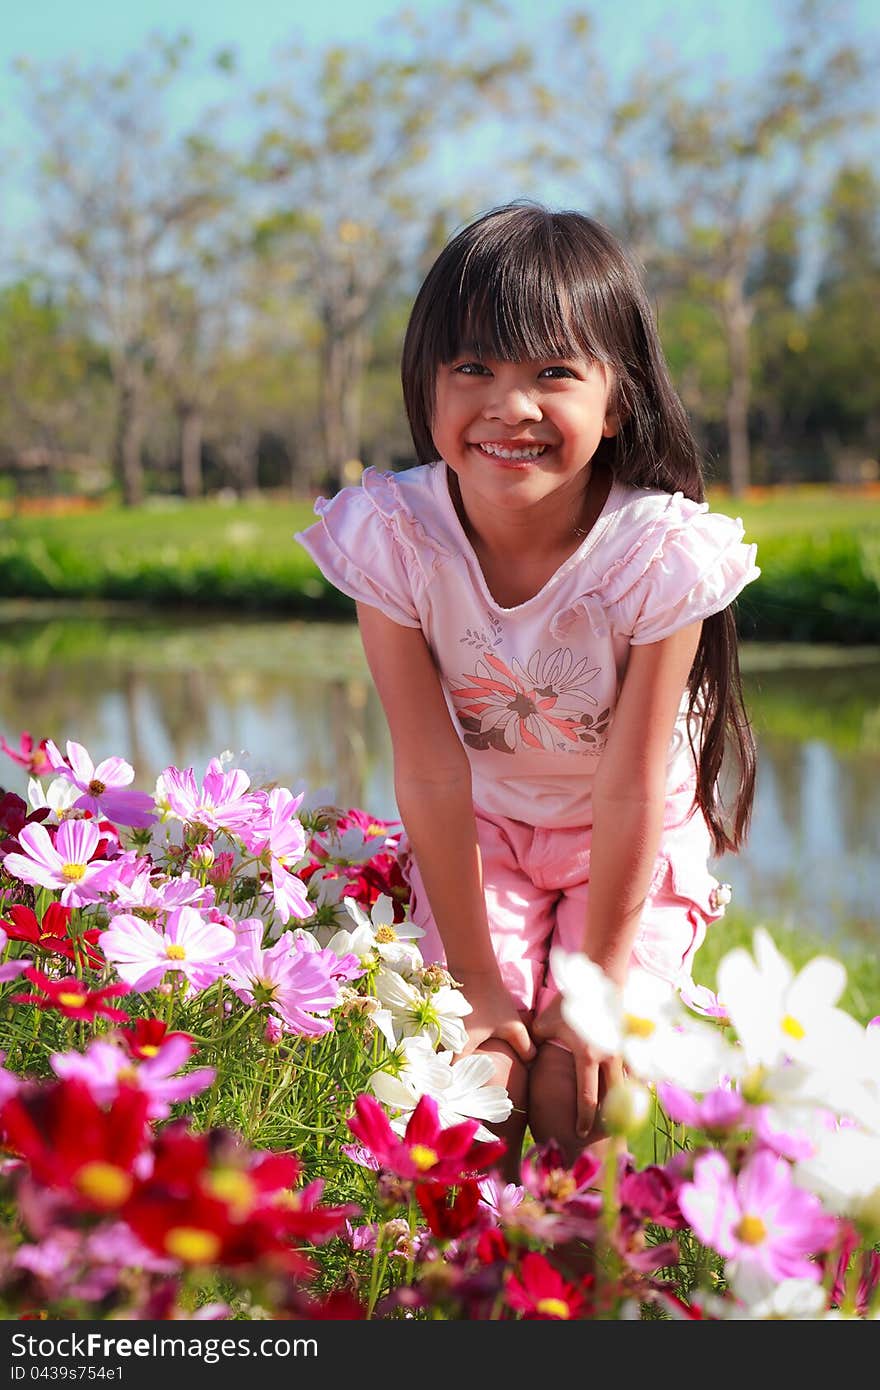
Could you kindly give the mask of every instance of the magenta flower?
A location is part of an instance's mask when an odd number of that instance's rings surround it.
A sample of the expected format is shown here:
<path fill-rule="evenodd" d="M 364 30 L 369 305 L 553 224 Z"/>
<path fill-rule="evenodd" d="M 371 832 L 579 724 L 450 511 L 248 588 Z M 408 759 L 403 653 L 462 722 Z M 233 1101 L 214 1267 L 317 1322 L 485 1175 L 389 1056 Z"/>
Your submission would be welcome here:
<path fill-rule="evenodd" d="M 50 1060 L 53 1070 L 62 1080 L 77 1077 L 85 1083 L 96 1101 L 103 1105 L 112 1103 L 122 1086 L 137 1087 L 149 1096 L 148 1120 L 167 1119 L 173 1103 L 190 1099 L 212 1084 L 216 1074 L 214 1068 L 200 1068 L 178 1078 L 173 1075 L 187 1062 L 194 1048 L 192 1041 L 179 1033 L 167 1038 L 158 1048 L 154 1056 L 138 1063 L 134 1061 L 126 1049 L 107 1039 L 96 1039 L 82 1053 L 74 1052 L 52 1054 Z"/>
<path fill-rule="evenodd" d="M 348 1119 L 349 1129 L 376 1158 L 381 1168 L 401 1178 L 454 1185 L 469 1175 L 490 1168 L 504 1154 L 506 1147 L 502 1140 L 486 1143 L 473 1140 L 480 1123 L 469 1119 L 445 1128 L 440 1124 L 437 1103 L 431 1096 L 423 1095 L 410 1116 L 403 1138 L 395 1133 L 383 1108 L 372 1096 L 362 1094 L 355 1101 L 355 1116 Z"/>
<path fill-rule="evenodd" d="M 197 784 L 192 767 L 183 771 L 171 766 L 160 776 L 157 799 L 167 806 L 170 813 L 185 822 L 220 831 L 240 832 L 260 821 L 265 812 L 263 802 L 256 794 L 249 794 L 250 779 L 243 770 L 233 769 L 225 774 L 219 759 L 215 758 L 210 761 L 201 786 Z"/>
<path fill-rule="evenodd" d="M 737 1294 L 749 1303 L 767 1295 L 775 1285 L 786 1279 L 821 1280 L 821 1267 L 810 1256 L 829 1249 L 837 1238 L 837 1219 L 826 1214 L 817 1196 L 793 1184 L 789 1163 L 765 1149 L 750 1158 L 737 1175 L 732 1172 L 725 1156 L 718 1152 L 705 1153 L 695 1160 L 693 1182 L 682 1184 L 677 1194 L 679 1207 L 700 1240 L 728 1260 L 727 1273 Z"/>
<path fill-rule="evenodd" d="M 19 842 L 25 852 L 5 854 L 3 862 L 7 872 L 26 883 L 53 889 L 61 889 L 61 903 L 67 906 L 79 906 L 99 900 L 102 893 L 115 887 L 118 871 L 110 861 L 92 859 L 102 837 L 93 820 L 66 820 L 56 829 L 54 843 L 45 827 L 38 824 L 27 824 L 19 833 Z"/>
<path fill-rule="evenodd" d="M 559 1145 L 553 1140 L 529 1149 L 522 1161 L 522 1183 L 527 1192 L 539 1201 L 547 1213 L 554 1213 L 561 1218 L 556 1230 L 559 1236 L 564 1232 L 589 1240 L 595 1236 L 596 1223 L 601 1213 L 602 1199 L 599 1190 L 601 1165 L 593 1154 L 581 1154 L 570 1168 L 566 1163 Z"/>
<path fill-rule="evenodd" d="M 104 816 L 115 823 L 136 828 L 144 828 L 157 820 L 153 799 L 148 793 L 127 789 L 134 778 L 134 769 L 127 761 L 116 756 L 105 759 L 96 766 L 85 748 L 77 742 L 67 741 L 67 759 L 64 758 L 52 740 L 46 740 L 46 751 L 53 769 L 79 789 L 83 794 L 74 802 L 75 807 L 89 812 L 94 816 Z"/>
<path fill-rule="evenodd" d="M 658 1098 L 667 1115 L 675 1122 L 702 1129 L 714 1135 L 723 1135 L 750 1122 L 751 1108 L 740 1093 L 722 1088 L 707 1093 L 701 1101 L 697 1100 L 686 1091 L 670 1083 L 660 1082 L 657 1087 Z"/>
<path fill-rule="evenodd" d="M 135 916 L 120 914 L 102 934 L 99 943 L 107 960 L 114 965 L 120 977 L 132 988 L 142 993 L 160 984 L 169 970 L 183 975 L 189 983 L 189 993 L 198 992 L 224 974 L 236 948 L 236 934 L 226 926 L 204 920 L 194 908 L 182 907 L 170 912 L 164 931 Z"/>

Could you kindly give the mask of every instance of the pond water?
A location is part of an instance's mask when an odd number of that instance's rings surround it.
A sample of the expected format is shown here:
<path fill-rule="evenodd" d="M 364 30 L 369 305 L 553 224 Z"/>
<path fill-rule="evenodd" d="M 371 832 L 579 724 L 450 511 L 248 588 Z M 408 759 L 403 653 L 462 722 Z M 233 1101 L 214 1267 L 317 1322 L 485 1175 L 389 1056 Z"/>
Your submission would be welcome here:
<path fill-rule="evenodd" d="M 202 770 L 210 757 L 229 749 L 254 780 L 306 787 L 309 798 L 365 807 L 380 818 L 396 816 L 389 737 L 353 623 L 227 621 L 113 610 L 69 612 L 8 605 L 0 614 L 0 732 L 13 744 L 21 731 L 84 743 L 96 759 L 119 753 L 135 765 L 137 786 L 151 791 L 158 773 L 169 764 Z M 738 856 L 726 856 L 712 867 L 733 886 L 735 904 L 767 921 L 801 925 L 833 942 L 880 943 L 880 649 L 746 646 L 741 653 L 748 704 L 760 746 L 757 795 L 749 846 Z M 2 759 L 0 785 L 24 794 L 27 780 L 19 766 Z"/>

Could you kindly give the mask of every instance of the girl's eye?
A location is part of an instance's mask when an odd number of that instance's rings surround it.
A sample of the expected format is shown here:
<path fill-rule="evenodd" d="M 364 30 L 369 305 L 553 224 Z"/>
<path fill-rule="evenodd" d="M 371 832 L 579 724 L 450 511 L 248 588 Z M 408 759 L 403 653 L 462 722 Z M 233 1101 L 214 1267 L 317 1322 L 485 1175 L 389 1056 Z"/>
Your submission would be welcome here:
<path fill-rule="evenodd" d="M 464 375 L 479 375 L 486 374 L 488 370 L 483 364 L 475 361 L 466 361 L 456 365 L 453 369 L 456 373 Z"/>
<path fill-rule="evenodd" d="M 559 379 L 570 378 L 574 377 L 574 372 L 566 366 L 560 365 L 555 365 L 543 369 L 540 375 L 544 376 L 548 375 L 552 378 Z"/>

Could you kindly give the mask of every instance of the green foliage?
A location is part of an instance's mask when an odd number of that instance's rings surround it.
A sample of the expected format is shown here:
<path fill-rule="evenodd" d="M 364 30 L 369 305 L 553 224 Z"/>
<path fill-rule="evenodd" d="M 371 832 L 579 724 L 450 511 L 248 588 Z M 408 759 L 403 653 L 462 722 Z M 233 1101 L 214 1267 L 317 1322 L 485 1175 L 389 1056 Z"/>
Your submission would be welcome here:
<path fill-rule="evenodd" d="M 230 507 L 212 502 L 129 509 L 113 508 L 62 517 L 11 517 L 0 540 L 0 597 L 129 599 L 147 603 L 182 603 L 202 607 L 351 615 L 354 606 L 319 574 L 292 534 L 314 520 L 309 504 L 266 499 Z M 827 492 L 807 492 L 741 508 L 748 538 L 758 541 L 761 578 L 745 590 L 738 603 L 743 636 L 758 640 L 862 644 L 880 642 L 880 531 L 875 505 Z M 727 498 L 718 497 L 716 510 L 732 510 Z"/>

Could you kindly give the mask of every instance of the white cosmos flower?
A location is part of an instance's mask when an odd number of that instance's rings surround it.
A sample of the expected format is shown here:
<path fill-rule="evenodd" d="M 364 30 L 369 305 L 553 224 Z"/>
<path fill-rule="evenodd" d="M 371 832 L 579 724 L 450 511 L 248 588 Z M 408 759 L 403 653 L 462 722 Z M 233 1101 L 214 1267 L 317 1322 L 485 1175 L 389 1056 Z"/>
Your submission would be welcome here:
<path fill-rule="evenodd" d="M 807 1188 L 818 1196 L 825 1207 L 836 1214 L 859 1219 L 861 1215 L 880 1209 L 880 1136 L 866 1133 L 852 1126 L 829 1129 L 818 1128 L 813 1135 L 815 1150 L 812 1156 L 801 1160 L 794 1167 L 793 1176 L 798 1185 Z"/>
<path fill-rule="evenodd" d="M 435 1048 L 439 1045 L 456 1053 L 466 1046 L 467 1035 L 461 1019 L 472 1011 L 472 1007 L 459 990 L 446 986 L 427 994 L 392 969 L 382 968 L 377 974 L 375 985 L 377 997 L 391 1012 L 398 1038 L 425 1034 Z"/>
<path fill-rule="evenodd" d="M 343 904 L 356 928 L 369 934 L 372 947 L 386 965 L 402 974 L 411 974 L 422 967 L 424 962 L 415 941 L 424 935 L 424 930 L 407 918 L 398 923 L 394 921 L 394 905 L 389 895 L 379 895 L 368 916 L 362 907 L 352 898 L 344 898 Z"/>
<path fill-rule="evenodd" d="M 766 929 L 757 928 L 753 938 L 754 960 L 744 948 L 736 948 L 721 960 L 717 973 L 718 995 L 723 998 L 732 1024 L 745 1054 L 745 1065 L 772 1067 L 789 1059 L 826 1071 L 833 1070 L 846 1075 L 848 1058 L 862 1051 L 862 1030 L 853 1018 L 835 1006 L 846 984 L 846 971 L 841 963 L 829 957 L 815 956 L 798 974 L 779 952 Z"/>
<path fill-rule="evenodd" d="M 702 1023 L 686 1013 L 674 989 L 665 981 L 633 966 L 622 989 L 583 953 L 553 949 L 550 958 L 552 974 L 562 996 L 562 1018 L 583 1039 L 606 1057 L 619 1055 L 631 1072 L 644 1081 L 668 1081 L 692 1091 L 711 1090 L 732 1068 L 733 1050 L 714 1026 Z"/>
<path fill-rule="evenodd" d="M 512 1109 L 512 1102 L 504 1087 L 493 1083 L 494 1065 L 486 1054 L 474 1053 L 453 1063 L 451 1051 L 435 1052 L 424 1035 L 404 1039 L 400 1045 L 403 1063 L 396 1077 L 386 1072 L 374 1072 L 369 1084 L 377 1098 L 392 1112 L 398 1112 L 391 1120 L 392 1127 L 400 1134 L 404 1133 L 408 1119 L 422 1095 L 431 1095 L 437 1104 L 440 1122 L 445 1128 L 469 1118 L 497 1123 L 507 1119 Z M 481 1123 L 474 1137 L 489 1142 L 497 1137 Z"/>
<path fill-rule="evenodd" d="M 38 779 L 31 777 L 28 782 L 28 800 L 32 809 L 37 810 L 47 808 L 59 819 L 68 811 L 81 794 L 81 790 L 74 783 L 63 777 L 54 778 L 45 790 Z"/>
<path fill-rule="evenodd" d="M 769 1294 L 750 1304 L 737 1304 L 726 1299 L 717 1301 L 713 1308 L 720 1317 L 729 1320 L 817 1320 L 824 1316 L 827 1305 L 827 1294 L 822 1285 L 810 1280 L 792 1278 L 781 1281 Z"/>

